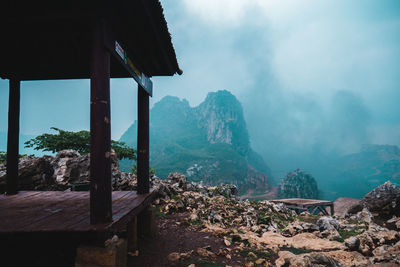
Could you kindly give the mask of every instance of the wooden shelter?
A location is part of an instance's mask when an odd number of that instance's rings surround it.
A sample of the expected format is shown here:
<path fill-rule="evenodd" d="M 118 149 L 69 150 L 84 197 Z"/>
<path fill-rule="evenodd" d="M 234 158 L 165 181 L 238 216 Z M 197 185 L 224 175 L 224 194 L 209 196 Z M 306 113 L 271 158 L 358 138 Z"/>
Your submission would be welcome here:
<path fill-rule="evenodd" d="M 92 0 L 82 1 L 71 0 L 67 1 L 33 1 L 21 3 L 17 1 L 7 1 L 2 4 L 2 15 L 0 19 L 2 30 L 2 40 L 0 44 L 0 77 L 10 80 L 7 152 L 7 176 L 6 195 L 0 198 L 0 233 L 8 232 L 39 231 L 105 231 L 126 225 L 131 218 L 150 203 L 152 192 L 149 187 L 149 98 L 152 94 L 152 76 L 171 76 L 176 73 L 181 74 L 161 6 L 158 0 Z M 90 131 L 91 135 L 90 180 L 90 193 L 80 192 L 18 192 L 18 158 L 20 98 L 20 81 L 37 80 L 70 79 L 90 79 Z M 111 192 L 111 173 L 110 78 L 133 78 L 138 84 L 138 188 L 137 192 Z M 75 223 L 71 221 L 71 212 L 77 217 Z M 30 219 L 41 223 L 29 223 Z M 66 225 L 67 216 L 70 222 Z"/>

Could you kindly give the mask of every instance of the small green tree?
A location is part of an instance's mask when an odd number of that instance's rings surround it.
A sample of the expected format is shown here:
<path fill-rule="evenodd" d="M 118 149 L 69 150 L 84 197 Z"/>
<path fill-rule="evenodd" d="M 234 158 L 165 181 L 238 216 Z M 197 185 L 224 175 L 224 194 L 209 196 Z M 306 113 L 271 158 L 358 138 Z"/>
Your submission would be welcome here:
<path fill-rule="evenodd" d="M 0 164 L 5 164 L 7 161 L 7 152 L 1 151 L 0 152 Z M 18 156 L 19 158 L 23 158 L 28 156 L 27 154 L 19 154 Z M 29 155 L 29 156 L 33 156 L 34 155 Z"/>
<path fill-rule="evenodd" d="M 7 153 L 3 151 L 0 151 L 0 164 L 2 164 L 6 162 L 7 157 Z"/>
<path fill-rule="evenodd" d="M 36 137 L 24 143 L 26 148 L 31 147 L 37 150 L 50 151 L 54 153 L 67 149 L 72 149 L 77 151 L 82 154 L 86 154 L 90 152 L 90 132 L 84 130 L 77 132 L 67 131 L 53 127 L 50 129 L 57 131 L 57 134 L 43 134 Z M 118 159 L 128 158 L 126 159 L 136 160 L 136 150 L 128 146 L 123 142 L 111 140 L 111 145 L 112 149 L 116 152 Z"/>
<path fill-rule="evenodd" d="M 138 175 L 137 174 L 137 164 L 133 164 L 132 169 L 131 168 L 132 174 Z M 155 169 L 150 167 L 149 170 L 149 172 L 150 176 L 154 176 L 156 172 L 156 170 Z"/>

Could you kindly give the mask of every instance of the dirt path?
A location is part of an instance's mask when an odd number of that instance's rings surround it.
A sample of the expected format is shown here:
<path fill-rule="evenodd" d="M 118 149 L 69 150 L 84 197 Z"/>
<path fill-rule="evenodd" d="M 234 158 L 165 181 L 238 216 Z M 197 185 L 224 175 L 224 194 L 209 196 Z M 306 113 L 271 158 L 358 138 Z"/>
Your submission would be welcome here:
<path fill-rule="evenodd" d="M 196 267 L 203 266 L 244 266 L 247 261 L 245 256 L 232 246 L 228 247 L 224 243 L 223 239 L 214 236 L 210 232 L 200 232 L 199 226 L 190 225 L 183 220 L 188 217 L 188 213 L 179 213 L 163 217 L 158 217 L 158 235 L 154 238 L 140 238 L 138 242 L 139 244 L 139 256 L 128 256 L 128 266 L 141 266 L 145 267 L 166 266 L 188 266 L 193 263 Z M 193 250 L 192 255 L 186 259 L 182 259 L 177 261 L 172 261 L 168 260 L 168 255 L 174 252 L 183 253 L 189 252 Z M 202 257 L 196 252 L 198 248 L 203 248 L 215 254 L 215 257 L 210 256 Z M 227 247 L 230 251 L 229 254 L 231 256 L 218 255 L 218 251 L 227 251 Z"/>

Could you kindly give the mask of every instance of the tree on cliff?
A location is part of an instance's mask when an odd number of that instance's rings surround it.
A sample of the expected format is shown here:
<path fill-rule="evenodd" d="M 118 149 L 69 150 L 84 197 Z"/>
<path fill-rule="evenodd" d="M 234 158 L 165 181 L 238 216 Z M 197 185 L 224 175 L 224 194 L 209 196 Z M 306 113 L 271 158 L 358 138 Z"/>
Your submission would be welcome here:
<path fill-rule="evenodd" d="M 54 153 L 63 150 L 68 149 L 72 149 L 77 151 L 82 154 L 88 154 L 90 151 L 90 132 L 85 130 L 76 132 L 67 131 L 53 127 L 50 129 L 57 131 L 57 134 L 43 134 L 36 137 L 26 142 L 25 143 L 25 147 L 31 147 L 37 150 L 50 151 Z M 126 159 L 136 160 L 136 150 L 128 146 L 123 142 L 111 140 L 111 146 L 116 153 L 119 159 L 128 158 Z"/>

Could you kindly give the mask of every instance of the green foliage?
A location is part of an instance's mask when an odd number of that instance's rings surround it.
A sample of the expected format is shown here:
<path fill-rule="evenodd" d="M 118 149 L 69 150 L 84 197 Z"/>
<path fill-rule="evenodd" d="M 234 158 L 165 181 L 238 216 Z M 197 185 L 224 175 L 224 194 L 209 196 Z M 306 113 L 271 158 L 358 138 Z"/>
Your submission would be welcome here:
<path fill-rule="evenodd" d="M 354 236 L 356 236 L 362 233 L 367 229 L 363 227 L 356 227 L 354 230 L 348 231 L 341 229 L 338 230 L 340 237 L 335 237 L 330 240 L 334 241 L 343 242 L 348 238 Z"/>
<path fill-rule="evenodd" d="M 7 153 L 3 151 L 0 151 L 0 164 L 5 164 L 7 160 Z M 18 157 L 21 158 L 26 157 L 29 155 L 23 154 L 19 154 Z"/>
<path fill-rule="evenodd" d="M 116 153 L 119 160 L 126 158 L 126 159 L 135 160 L 135 161 L 137 160 L 136 155 L 136 150 L 130 147 L 123 142 L 115 141 L 116 140 L 111 140 L 111 146 L 114 150 Z"/>
<path fill-rule="evenodd" d="M 303 248 L 296 248 L 292 246 L 289 247 L 285 246 L 281 249 L 287 251 L 288 251 L 296 255 L 308 253 L 312 252 L 315 250 L 311 250 Z"/>
<path fill-rule="evenodd" d="M 160 210 L 162 209 L 159 208 L 157 209 L 155 214 L 157 218 L 165 218 L 169 216 L 164 212 Z"/>
<path fill-rule="evenodd" d="M 43 134 L 36 137 L 24 143 L 26 148 L 31 147 L 37 150 L 50 151 L 54 153 L 67 149 L 72 149 L 82 154 L 86 154 L 90 152 L 90 132 L 85 130 L 77 132 L 67 131 L 53 127 L 50 129 L 57 131 L 57 134 Z M 136 151 L 132 148 L 128 146 L 123 142 L 111 140 L 111 146 L 115 151 L 119 159 L 127 158 L 132 160 L 136 160 Z"/>
<path fill-rule="evenodd" d="M 270 218 L 266 215 L 265 215 L 259 218 L 259 224 L 268 224 L 270 222 Z"/>
<path fill-rule="evenodd" d="M 131 168 L 132 174 L 138 175 L 137 174 L 137 164 L 133 164 L 132 169 Z M 156 172 L 156 170 L 155 169 L 150 167 L 149 172 L 149 174 L 150 176 L 154 176 Z"/>
<path fill-rule="evenodd" d="M 2 151 L 0 151 L 0 164 L 2 164 L 6 162 L 7 155 L 6 152 Z"/>
<path fill-rule="evenodd" d="M 190 222 L 188 222 L 192 225 L 201 226 L 203 226 L 203 222 L 199 219 L 195 220 L 190 220 Z"/>
<path fill-rule="evenodd" d="M 250 252 L 254 253 L 258 258 L 265 258 L 263 259 L 270 258 L 272 255 L 273 257 L 273 252 L 270 250 L 268 250 L 262 251 L 250 248 L 244 248 L 240 253 L 242 256 L 247 257 Z"/>

